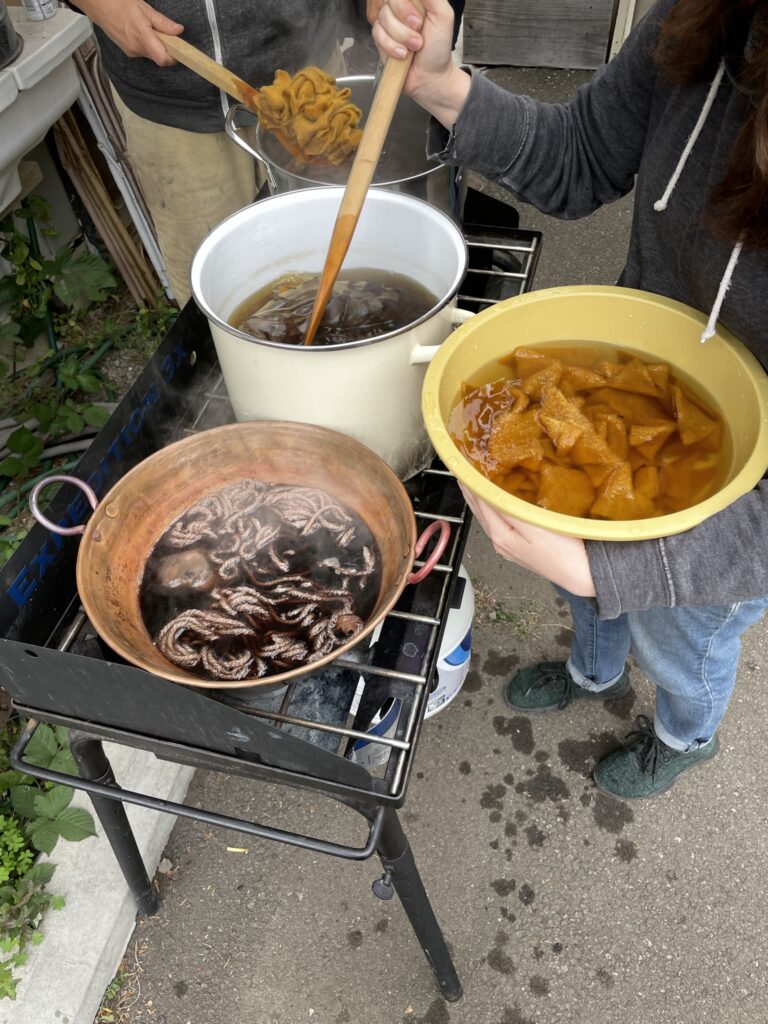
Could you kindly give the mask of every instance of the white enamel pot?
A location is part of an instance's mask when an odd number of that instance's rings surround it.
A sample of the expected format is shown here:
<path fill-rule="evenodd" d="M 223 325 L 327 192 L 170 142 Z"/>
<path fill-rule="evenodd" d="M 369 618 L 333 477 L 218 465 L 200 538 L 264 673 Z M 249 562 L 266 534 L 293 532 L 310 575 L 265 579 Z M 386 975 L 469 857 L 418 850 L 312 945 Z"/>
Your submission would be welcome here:
<path fill-rule="evenodd" d="M 420 319 L 393 333 L 328 347 L 286 345 L 253 338 L 227 323 L 234 310 L 253 294 L 287 272 L 321 272 L 344 188 L 324 187 L 271 196 L 239 211 L 215 227 L 198 248 L 191 267 L 191 289 L 196 302 L 208 320 L 236 420 L 291 420 L 329 427 L 355 438 L 380 455 L 403 480 L 426 466 L 433 454 L 422 420 L 420 404 L 425 367 L 454 326 L 470 315 L 455 308 L 455 296 L 466 269 L 467 255 L 463 236 L 450 217 L 425 202 L 402 194 L 374 190 L 369 192 L 343 268 L 372 268 L 402 274 L 420 283 L 435 296 L 435 304 Z"/>

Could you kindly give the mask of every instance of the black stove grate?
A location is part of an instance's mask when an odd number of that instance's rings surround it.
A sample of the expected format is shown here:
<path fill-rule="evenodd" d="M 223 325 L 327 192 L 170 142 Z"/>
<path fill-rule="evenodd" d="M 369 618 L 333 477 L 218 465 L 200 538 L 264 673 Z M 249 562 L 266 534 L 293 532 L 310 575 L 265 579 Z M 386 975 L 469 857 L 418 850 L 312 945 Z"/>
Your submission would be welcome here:
<path fill-rule="evenodd" d="M 452 602 L 458 603 L 459 568 L 468 527 L 468 512 L 454 478 L 438 462 L 405 484 L 420 528 L 439 517 L 451 523 L 451 539 L 441 562 L 424 582 L 406 588 L 372 646 L 360 645 L 322 671 L 278 690 L 259 688 L 247 692 L 195 691 L 192 695 L 209 708 L 210 724 L 199 741 L 209 749 L 232 755 L 236 746 L 225 738 L 233 715 L 245 716 L 253 729 L 260 723 L 326 755 L 324 770 L 308 752 L 305 771 L 312 763 L 320 778 L 328 779 L 327 756 L 346 758 L 354 741 L 365 740 L 377 746 L 386 762 L 372 779 L 367 771 L 360 790 L 400 805 L 404 798 L 412 756 L 436 674 L 439 645 Z M 36 525 L 0 576 L 0 673 L 15 702 L 38 717 L 59 715 L 85 726 L 130 729 L 156 739 L 183 740 L 183 735 L 168 735 L 157 712 L 158 703 L 170 713 L 179 688 L 130 666 L 103 645 L 80 609 L 75 586 L 77 539 L 61 540 Z M 82 460 L 76 472 L 102 494 L 125 472 L 161 446 L 188 434 L 232 422 L 233 415 L 204 317 L 190 304 Z M 470 189 L 465 206 L 470 266 L 460 292 L 477 306 L 496 301 L 499 281 L 515 294 L 530 288 L 540 245 L 540 235 L 518 229 L 516 210 Z M 394 735 L 373 736 L 367 730 L 373 716 L 389 700 L 397 700 L 401 707 Z M 51 518 L 79 523 L 86 513 L 83 497 L 60 492 L 51 509 Z M 151 695 L 143 716 L 130 707 L 138 675 Z M 518 270 L 498 270 L 521 257 L 525 257 Z M 79 678 L 78 685 L 57 683 L 63 676 Z"/>
<path fill-rule="evenodd" d="M 476 190 L 469 189 L 463 211 L 463 228 L 468 248 L 468 270 L 458 292 L 458 305 L 475 313 L 488 308 L 503 300 L 521 295 L 531 288 L 541 249 L 541 233 L 519 228 L 519 217 L 516 209 Z"/>
<path fill-rule="evenodd" d="M 452 477 L 438 462 L 405 484 L 413 505 L 419 533 L 434 519 L 446 519 L 453 527 L 447 551 L 429 579 L 414 587 L 408 587 L 382 625 L 378 638 L 369 646 L 362 645 L 335 659 L 330 667 L 275 690 L 258 688 L 245 699 L 241 690 L 224 696 L 227 703 L 250 715 L 274 722 L 278 728 L 344 756 L 356 739 L 389 749 L 390 754 L 381 785 L 396 799 L 401 793 L 405 767 L 434 677 L 440 637 L 456 591 L 458 571 L 468 523 L 467 509 Z M 233 415 L 221 375 L 204 397 L 193 423 L 182 431 L 187 435 L 233 421 Z M 387 700 L 397 700 L 401 706 L 397 728 L 393 736 L 374 735 L 365 729 L 373 716 Z"/>

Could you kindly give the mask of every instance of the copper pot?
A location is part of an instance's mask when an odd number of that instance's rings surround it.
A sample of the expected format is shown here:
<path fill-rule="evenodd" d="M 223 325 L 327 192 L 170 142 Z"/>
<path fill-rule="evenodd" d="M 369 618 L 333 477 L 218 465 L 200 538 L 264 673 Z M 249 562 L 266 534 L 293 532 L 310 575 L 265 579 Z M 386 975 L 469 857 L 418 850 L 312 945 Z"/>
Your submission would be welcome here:
<path fill-rule="evenodd" d="M 77 584 L 83 607 L 95 629 L 109 647 L 138 667 L 180 683 L 200 688 L 229 689 L 278 684 L 320 668 L 363 640 L 394 605 L 405 586 L 423 580 L 443 554 L 451 530 L 445 521 L 433 522 L 417 540 L 414 514 L 405 489 L 388 465 L 368 448 L 345 435 L 312 424 L 272 421 L 248 421 L 201 432 L 160 450 L 125 474 L 100 502 L 88 485 L 73 477 L 51 475 L 33 489 L 29 502 L 37 521 L 59 534 L 83 533 L 77 561 Z M 319 660 L 277 674 L 237 681 L 204 680 L 174 665 L 160 653 L 145 627 L 139 607 L 139 592 L 146 562 L 159 538 L 183 513 L 204 496 L 245 478 L 268 482 L 319 487 L 342 502 L 368 525 L 380 551 L 382 577 L 378 598 L 362 631 Z M 85 490 L 95 511 L 86 526 L 62 528 L 46 519 L 36 506 L 40 489 L 55 480 L 75 483 Z M 412 562 L 437 530 L 441 537 L 419 572 L 412 572 Z"/>

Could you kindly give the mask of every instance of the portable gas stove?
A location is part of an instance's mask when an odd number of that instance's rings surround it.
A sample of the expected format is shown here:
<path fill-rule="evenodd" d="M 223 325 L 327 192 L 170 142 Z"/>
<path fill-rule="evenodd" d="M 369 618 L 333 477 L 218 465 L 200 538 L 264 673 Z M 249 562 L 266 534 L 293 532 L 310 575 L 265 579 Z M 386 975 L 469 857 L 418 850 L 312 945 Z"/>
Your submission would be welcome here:
<path fill-rule="evenodd" d="M 454 478 L 437 462 L 405 484 L 418 521 L 448 520 L 452 536 L 440 564 L 423 582 L 406 589 L 372 645 L 364 642 L 317 674 L 299 679 L 281 690 L 256 688 L 248 698 L 186 688 L 127 664 L 101 642 L 80 607 L 75 579 L 78 538 L 61 538 L 36 525 L 0 575 L 0 682 L 28 723 L 10 759 L 14 768 L 36 777 L 87 791 L 141 913 L 155 911 L 158 897 L 142 861 L 123 806 L 124 801 L 352 861 L 379 854 L 384 873 L 372 886 L 377 897 L 389 899 L 397 892 L 446 999 L 459 999 L 461 986 L 399 821 L 430 692 L 434 688 L 441 638 L 452 602 L 458 604 L 461 560 L 471 519 Z M 205 318 L 190 302 L 74 471 L 102 495 L 129 469 L 163 446 L 186 435 L 234 420 Z M 118 786 L 101 743 L 106 740 L 150 751 L 161 759 L 323 794 L 356 810 L 367 821 L 367 833 L 359 846 L 328 841 L 129 791 Z M 474 310 L 531 288 L 541 236 L 518 229 L 515 209 L 470 190 L 465 208 L 465 229 L 471 264 L 460 291 L 459 304 Z M 41 721 L 68 728 L 79 778 L 25 763 L 24 750 Z M 77 524 L 86 517 L 85 500 L 65 489 L 57 495 L 46 514 L 61 524 Z M 381 770 L 369 771 L 348 756 L 360 739 L 382 747 Z M 366 730 L 375 712 L 395 700 L 400 710 L 395 728 L 380 736 Z"/>

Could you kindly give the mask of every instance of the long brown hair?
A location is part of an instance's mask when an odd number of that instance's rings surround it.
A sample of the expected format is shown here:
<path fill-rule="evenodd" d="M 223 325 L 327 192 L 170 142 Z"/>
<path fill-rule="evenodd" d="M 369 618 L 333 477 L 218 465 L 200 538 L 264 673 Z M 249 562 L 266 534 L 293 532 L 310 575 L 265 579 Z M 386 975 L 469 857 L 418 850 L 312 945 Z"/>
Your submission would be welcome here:
<path fill-rule="evenodd" d="M 768 248 L 768 39 L 744 64 L 739 82 L 751 93 L 750 109 L 731 150 L 723 179 L 713 190 L 710 197 L 709 224 L 720 237 L 733 242 L 740 240 L 748 247 Z M 685 85 L 711 79 L 721 58 L 727 54 L 742 51 L 752 14 L 763 5 L 763 0 L 678 0 L 661 24 L 655 57 L 657 64 L 669 82 Z"/>

